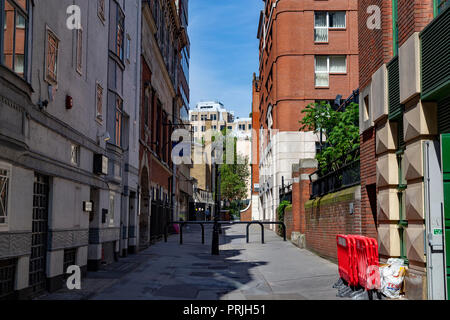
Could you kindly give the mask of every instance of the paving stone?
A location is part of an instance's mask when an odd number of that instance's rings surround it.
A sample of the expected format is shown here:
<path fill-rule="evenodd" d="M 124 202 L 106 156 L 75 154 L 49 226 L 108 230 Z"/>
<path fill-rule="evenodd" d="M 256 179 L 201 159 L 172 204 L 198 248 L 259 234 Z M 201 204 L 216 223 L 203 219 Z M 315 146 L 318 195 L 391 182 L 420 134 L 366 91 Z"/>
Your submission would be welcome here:
<path fill-rule="evenodd" d="M 205 230 L 206 245 L 201 245 L 199 229 L 189 229 L 183 233 L 186 244 L 179 245 L 177 236 L 170 236 L 167 243 L 159 242 L 140 253 L 123 258 L 119 262 L 105 267 L 102 271 L 95 273 L 89 272 L 87 278 L 82 280 L 82 291 L 62 290 L 56 293 L 46 295 L 48 300 L 79 300 L 83 299 L 106 300 L 186 300 L 247 300 L 267 300 L 342 299 L 336 297 L 336 290 L 331 287 L 338 277 L 338 270 L 336 265 L 319 257 L 308 251 L 299 249 L 289 242 L 285 242 L 273 232 L 265 230 L 265 245 L 255 241 L 260 238 L 260 228 L 251 228 L 251 238 L 256 242 L 247 244 L 245 240 L 245 226 L 236 226 L 226 228 L 220 239 L 220 256 L 210 255 L 212 227 Z"/>

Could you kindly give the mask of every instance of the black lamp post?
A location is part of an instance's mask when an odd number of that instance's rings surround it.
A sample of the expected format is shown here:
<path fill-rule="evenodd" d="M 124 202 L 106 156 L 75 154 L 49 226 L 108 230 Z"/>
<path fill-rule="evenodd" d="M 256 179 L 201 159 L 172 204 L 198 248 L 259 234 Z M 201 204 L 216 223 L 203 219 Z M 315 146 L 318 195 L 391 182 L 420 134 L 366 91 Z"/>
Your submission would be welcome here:
<path fill-rule="evenodd" d="M 219 237 L 220 227 L 219 223 L 220 215 L 220 173 L 217 165 L 214 161 L 214 171 L 216 179 L 215 180 L 215 199 L 216 203 L 215 207 L 214 218 L 213 236 L 212 243 L 212 255 L 219 255 Z"/>

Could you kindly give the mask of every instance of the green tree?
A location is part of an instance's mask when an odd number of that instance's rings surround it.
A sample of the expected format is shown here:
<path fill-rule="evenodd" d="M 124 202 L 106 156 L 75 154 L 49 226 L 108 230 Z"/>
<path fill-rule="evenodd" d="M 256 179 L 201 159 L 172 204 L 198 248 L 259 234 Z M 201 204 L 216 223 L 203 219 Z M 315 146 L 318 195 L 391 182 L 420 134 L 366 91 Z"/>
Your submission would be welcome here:
<path fill-rule="evenodd" d="M 219 168 L 221 176 L 221 199 L 226 200 L 231 203 L 234 202 L 241 202 L 247 198 L 248 184 L 248 180 L 250 173 L 249 159 L 237 153 L 237 139 L 233 137 L 228 133 L 226 133 L 227 135 L 224 140 L 224 152 L 223 156 L 224 164 L 221 164 Z M 233 143 L 229 144 L 228 147 L 234 148 L 234 159 L 229 164 L 226 158 L 227 150 L 227 146 L 226 141 L 227 139 L 233 139 Z"/>
<path fill-rule="evenodd" d="M 359 128 L 359 105 L 355 103 L 351 103 L 342 111 L 337 111 L 332 108 L 328 102 L 324 102 L 310 104 L 302 111 L 306 116 L 299 122 L 302 126 L 300 130 L 305 131 L 312 131 L 317 134 L 322 130 L 324 137 L 324 142 L 322 146 L 322 150 L 316 156 L 323 175 L 330 170 L 335 170 L 345 161 L 350 161 L 352 156 L 351 151 L 359 147 L 360 143 Z M 344 157 L 348 154 L 348 158 Z"/>

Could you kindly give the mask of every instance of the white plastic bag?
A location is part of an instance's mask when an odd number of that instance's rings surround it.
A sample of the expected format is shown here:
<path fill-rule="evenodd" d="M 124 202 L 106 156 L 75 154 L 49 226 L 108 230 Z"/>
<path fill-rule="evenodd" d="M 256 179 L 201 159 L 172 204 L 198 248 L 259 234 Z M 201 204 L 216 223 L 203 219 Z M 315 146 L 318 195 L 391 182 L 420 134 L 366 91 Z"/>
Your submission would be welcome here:
<path fill-rule="evenodd" d="M 381 284 L 381 292 L 389 298 L 395 299 L 399 298 L 403 286 L 404 278 L 406 271 L 406 267 L 402 259 L 393 259 L 395 258 L 387 260 L 387 266 L 385 266 L 380 268 Z"/>

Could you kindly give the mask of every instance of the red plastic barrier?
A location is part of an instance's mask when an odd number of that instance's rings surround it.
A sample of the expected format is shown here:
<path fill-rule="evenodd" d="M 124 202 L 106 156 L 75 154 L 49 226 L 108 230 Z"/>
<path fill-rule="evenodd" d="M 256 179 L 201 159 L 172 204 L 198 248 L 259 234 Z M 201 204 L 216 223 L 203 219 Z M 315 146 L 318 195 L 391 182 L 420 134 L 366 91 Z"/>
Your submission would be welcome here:
<path fill-rule="evenodd" d="M 378 260 L 378 246 L 376 240 L 361 236 L 355 236 L 356 240 L 356 248 L 358 276 L 358 281 L 361 286 L 362 287 L 368 290 L 371 290 L 375 288 L 379 288 L 379 273 L 378 269 L 379 265 Z"/>
<path fill-rule="evenodd" d="M 368 290 L 379 288 L 380 282 L 378 267 L 379 267 L 378 250 L 377 240 L 357 235 L 337 235 L 337 248 L 340 277 L 344 280 L 351 286 L 360 286 Z"/>
<path fill-rule="evenodd" d="M 358 279 L 355 266 L 355 244 L 353 236 L 337 235 L 337 250 L 339 270 L 340 277 L 344 280 L 351 286 L 356 286 L 358 283 Z"/>

